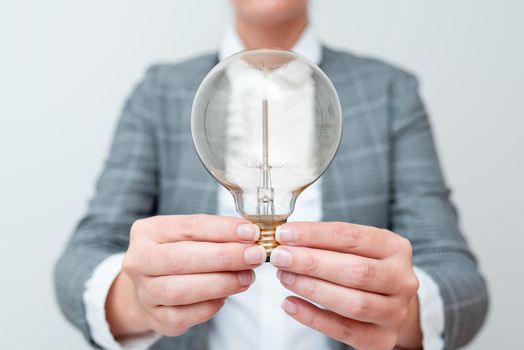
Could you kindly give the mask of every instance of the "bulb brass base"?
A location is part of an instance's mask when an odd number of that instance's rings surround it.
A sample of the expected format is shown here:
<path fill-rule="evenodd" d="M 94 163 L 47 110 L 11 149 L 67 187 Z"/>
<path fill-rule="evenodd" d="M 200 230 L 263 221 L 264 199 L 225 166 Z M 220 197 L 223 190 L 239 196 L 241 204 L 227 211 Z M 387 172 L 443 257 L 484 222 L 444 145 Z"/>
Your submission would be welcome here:
<path fill-rule="evenodd" d="M 266 262 L 269 262 L 272 250 L 280 244 L 276 240 L 275 233 L 276 227 L 280 226 L 286 222 L 286 220 L 282 220 L 280 221 L 253 221 L 260 229 L 260 235 L 259 239 L 256 243 L 261 246 L 265 249 L 267 255 Z"/>

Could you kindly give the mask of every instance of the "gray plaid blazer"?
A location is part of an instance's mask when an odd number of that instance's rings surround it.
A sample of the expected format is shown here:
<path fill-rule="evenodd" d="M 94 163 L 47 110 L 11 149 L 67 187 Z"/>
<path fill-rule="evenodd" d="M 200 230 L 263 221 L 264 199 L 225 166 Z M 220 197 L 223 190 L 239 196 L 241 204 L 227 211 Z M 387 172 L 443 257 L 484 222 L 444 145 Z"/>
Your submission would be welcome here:
<path fill-rule="evenodd" d="M 486 315 L 488 300 L 486 284 L 477 267 L 477 263 L 458 227 L 456 212 L 451 202 L 438 160 L 427 116 L 417 92 L 417 80 L 408 73 L 378 61 L 324 48 L 321 66 L 338 91 L 343 109 L 344 131 L 342 142 L 335 160 L 322 177 L 323 221 L 344 221 L 387 228 L 410 239 L 414 252 L 414 264 L 426 271 L 439 285 L 445 306 L 445 342 L 447 350 L 457 348 L 467 343 L 479 329 Z M 129 97 L 117 126 L 112 147 L 87 213 L 79 223 L 56 266 L 55 275 L 57 299 L 64 314 L 91 341 L 82 298 L 85 284 L 98 264 L 110 255 L 123 252 L 128 247 L 130 226 L 136 219 L 158 214 L 216 213 L 217 184 L 201 165 L 193 147 L 190 130 L 190 112 L 195 91 L 206 74 L 217 62 L 217 55 L 206 55 L 178 64 L 158 65 L 151 68 Z M 179 337 L 163 338 L 151 349 L 205 350 L 207 324 L 200 324 Z M 344 345 L 333 341 L 333 349 L 347 349 Z"/>

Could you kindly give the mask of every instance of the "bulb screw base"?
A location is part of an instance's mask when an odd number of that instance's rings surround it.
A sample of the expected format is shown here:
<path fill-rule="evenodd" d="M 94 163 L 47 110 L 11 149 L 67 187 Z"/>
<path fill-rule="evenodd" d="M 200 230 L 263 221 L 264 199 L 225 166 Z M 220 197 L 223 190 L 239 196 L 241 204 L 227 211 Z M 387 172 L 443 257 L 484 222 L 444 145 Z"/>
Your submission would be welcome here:
<path fill-rule="evenodd" d="M 259 240 L 255 243 L 261 246 L 265 249 L 267 255 L 266 262 L 269 262 L 272 250 L 280 244 L 276 240 L 275 233 L 276 227 L 283 224 L 287 221 L 285 220 L 281 221 L 268 221 L 254 222 L 260 229 L 260 235 Z"/>

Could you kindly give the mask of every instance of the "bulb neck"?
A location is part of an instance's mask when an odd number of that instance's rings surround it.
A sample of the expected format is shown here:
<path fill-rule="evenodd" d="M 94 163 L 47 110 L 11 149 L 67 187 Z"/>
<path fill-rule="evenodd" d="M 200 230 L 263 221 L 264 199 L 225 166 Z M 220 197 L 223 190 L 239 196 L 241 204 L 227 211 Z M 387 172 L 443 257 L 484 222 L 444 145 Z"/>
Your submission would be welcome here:
<path fill-rule="evenodd" d="M 265 249 L 267 255 L 266 262 L 269 262 L 272 250 L 280 244 L 276 240 L 275 233 L 276 227 L 286 223 L 287 219 L 281 220 L 276 220 L 257 218 L 258 219 L 253 218 L 252 222 L 257 225 L 260 229 L 260 239 L 255 243 L 261 246 Z"/>

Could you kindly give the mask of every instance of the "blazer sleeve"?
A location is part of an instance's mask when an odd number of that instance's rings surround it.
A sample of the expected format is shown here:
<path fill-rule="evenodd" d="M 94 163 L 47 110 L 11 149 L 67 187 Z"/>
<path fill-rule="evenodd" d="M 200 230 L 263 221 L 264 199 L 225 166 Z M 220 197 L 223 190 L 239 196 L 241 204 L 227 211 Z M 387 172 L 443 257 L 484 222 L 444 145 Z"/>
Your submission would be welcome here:
<path fill-rule="evenodd" d="M 139 83 L 127 100 L 117 125 L 109 155 L 97 183 L 96 192 L 89 205 L 87 213 L 79 223 L 56 265 L 54 277 L 57 300 L 62 311 L 69 321 L 82 332 L 92 345 L 97 346 L 91 338 L 89 328 L 85 316 L 83 297 L 86 282 L 100 263 L 111 255 L 125 251 L 128 247 L 130 227 L 135 220 L 154 214 L 158 189 L 157 162 L 157 155 L 153 124 L 154 107 L 159 108 L 152 100 L 153 69 L 150 69 L 143 80 Z"/>
<path fill-rule="evenodd" d="M 391 230 L 408 238 L 412 243 L 414 264 L 429 274 L 439 286 L 444 303 L 445 313 L 445 328 L 444 333 L 445 349 L 456 349 L 468 343 L 479 330 L 486 316 L 488 305 L 488 295 L 486 283 L 479 271 L 477 262 L 459 228 L 457 213 L 450 199 L 450 192 L 443 177 L 426 112 L 418 94 L 418 85 L 416 79 L 408 73 L 401 72 L 391 87 L 391 135 L 392 139 L 391 164 L 391 174 L 392 202 L 390 208 Z"/>

